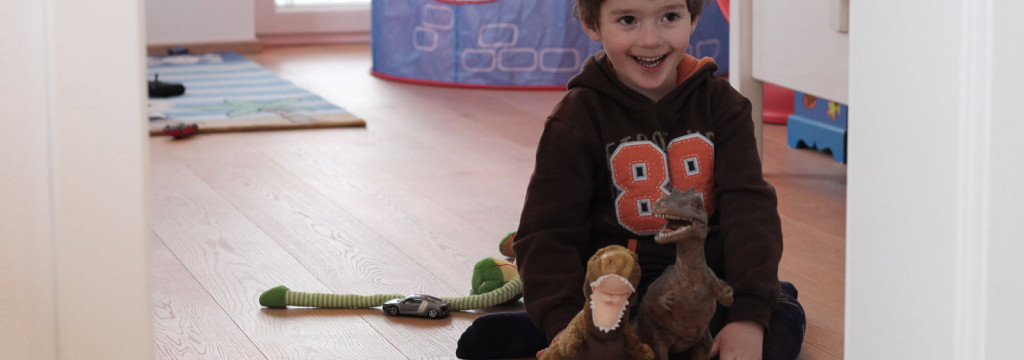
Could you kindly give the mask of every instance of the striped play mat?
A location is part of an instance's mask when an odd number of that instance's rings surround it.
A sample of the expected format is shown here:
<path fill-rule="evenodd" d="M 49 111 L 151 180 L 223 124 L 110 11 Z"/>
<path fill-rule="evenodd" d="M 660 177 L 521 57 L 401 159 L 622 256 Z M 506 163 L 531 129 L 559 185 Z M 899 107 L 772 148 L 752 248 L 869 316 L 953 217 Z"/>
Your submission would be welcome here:
<path fill-rule="evenodd" d="M 183 84 L 186 90 L 184 95 L 165 98 L 150 98 L 148 108 L 151 135 L 162 135 L 162 130 L 167 126 L 196 124 L 200 133 L 217 132 L 358 126 L 365 126 L 365 122 L 343 109 L 306 90 L 300 88 L 236 53 L 229 52 L 198 55 L 181 55 L 148 57 L 147 78 L 152 81 L 157 74 L 160 82 Z"/>

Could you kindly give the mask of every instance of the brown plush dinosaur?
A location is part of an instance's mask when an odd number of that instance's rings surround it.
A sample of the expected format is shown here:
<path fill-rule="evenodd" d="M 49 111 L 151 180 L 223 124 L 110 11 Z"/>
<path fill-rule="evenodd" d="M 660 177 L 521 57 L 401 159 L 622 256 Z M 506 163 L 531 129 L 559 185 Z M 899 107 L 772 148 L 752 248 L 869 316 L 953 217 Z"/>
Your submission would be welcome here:
<path fill-rule="evenodd" d="M 674 188 L 669 195 L 661 197 L 654 205 L 653 212 L 656 216 L 666 219 L 666 223 L 655 237 L 655 242 L 663 244 L 676 242 L 677 251 L 675 264 L 667 268 L 649 287 L 640 306 L 636 324 L 639 337 L 643 343 L 650 345 L 659 360 L 667 359 L 669 353 L 680 353 L 689 349 L 691 360 L 707 360 L 713 342 L 708 325 L 716 310 L 715 300 L 729 307 L 733 300 L 733 290 L 706 265 L 704 244 L 708 231 L 707 217 L 702 197 L 690 189 L 684 192 Z"/>
<path fill-rule="evenodd" d="M 641 273 L 636 254 L 622 246 L 612 245 L 598 250 L 588 261 L 584 294 L 587 301 L 581 312 L 576 315 L 559 337 L 541 356 L 541 360 L 574 359 L 654 359 L 654 354 L 649 346 L 642 343 L 632 331 L 629 324 L 629 301 L 635 301 L 635 286 L 639 283 Z"/>

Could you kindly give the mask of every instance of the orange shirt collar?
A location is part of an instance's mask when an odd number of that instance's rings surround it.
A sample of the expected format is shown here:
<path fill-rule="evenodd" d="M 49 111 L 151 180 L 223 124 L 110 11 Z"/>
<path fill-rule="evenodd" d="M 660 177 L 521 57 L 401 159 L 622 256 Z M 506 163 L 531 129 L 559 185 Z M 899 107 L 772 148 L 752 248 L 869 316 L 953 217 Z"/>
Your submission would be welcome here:
<path fill-rule="evenodd" d="M 680 84 L 691 77 L 701 68 L 707 64 L 715 62 L 711 57 L 705 57 L 699 60 L 692 56 L 686 54 L 677 67 L 677 84 Z"/>

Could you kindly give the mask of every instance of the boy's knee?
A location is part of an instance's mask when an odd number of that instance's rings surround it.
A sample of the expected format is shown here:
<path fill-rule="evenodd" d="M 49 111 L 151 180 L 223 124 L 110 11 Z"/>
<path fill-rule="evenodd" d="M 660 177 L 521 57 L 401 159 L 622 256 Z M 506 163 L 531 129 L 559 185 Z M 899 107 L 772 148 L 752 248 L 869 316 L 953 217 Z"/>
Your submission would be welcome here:
<path fill-rule="evenodd" d="M 463 359 L 483 359 L 529 357 L 533 357 L 537 351 L 547 346 L 547 341 L 543 332 L 534 326 L 525 311 L 516 312 L 494 313 L 484 315 L 474 320 L 458 340 L 456 352 L 457 357 Z"/>
<path fill-rule="evenodd" d="M 763 352 L 764 359 L 771 360 L 793 360 L 799 355 L 801 349 L 806 327 L 806 317 L 801 304 L 797 301 L 795 287 L 790 290 L 784 285 L 778 302 L 778 306 L 772 315 L 769 330 L 766 334 Z"/>

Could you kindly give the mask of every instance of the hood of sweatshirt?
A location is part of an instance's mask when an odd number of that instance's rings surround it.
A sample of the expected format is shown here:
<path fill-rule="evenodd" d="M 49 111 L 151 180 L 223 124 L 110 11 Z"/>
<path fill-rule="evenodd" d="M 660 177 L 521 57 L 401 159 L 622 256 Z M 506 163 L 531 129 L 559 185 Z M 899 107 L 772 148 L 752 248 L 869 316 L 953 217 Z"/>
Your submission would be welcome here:
<path fill-rule="evenodd" d="M 588 59 L 583 65 L 580 73 L 569 81 L 567 85 L 568 89 L 581 88 L 589 88 L 606 95 L 625 106 L 632 109 L 639 110 L 649 107 L 655 103 L 653 100 L 635 91 L 624 84 L 619 80 L 604 50 L 600 50 Z M 677 87 L 657 103 L 676 110 L 683 105 L 688 94 L 699 85 L 713 76 L 718 67 L 712 58 L 705 57 L 699 60 L 692 56 L 686 55 L 677 67 Z"/>

